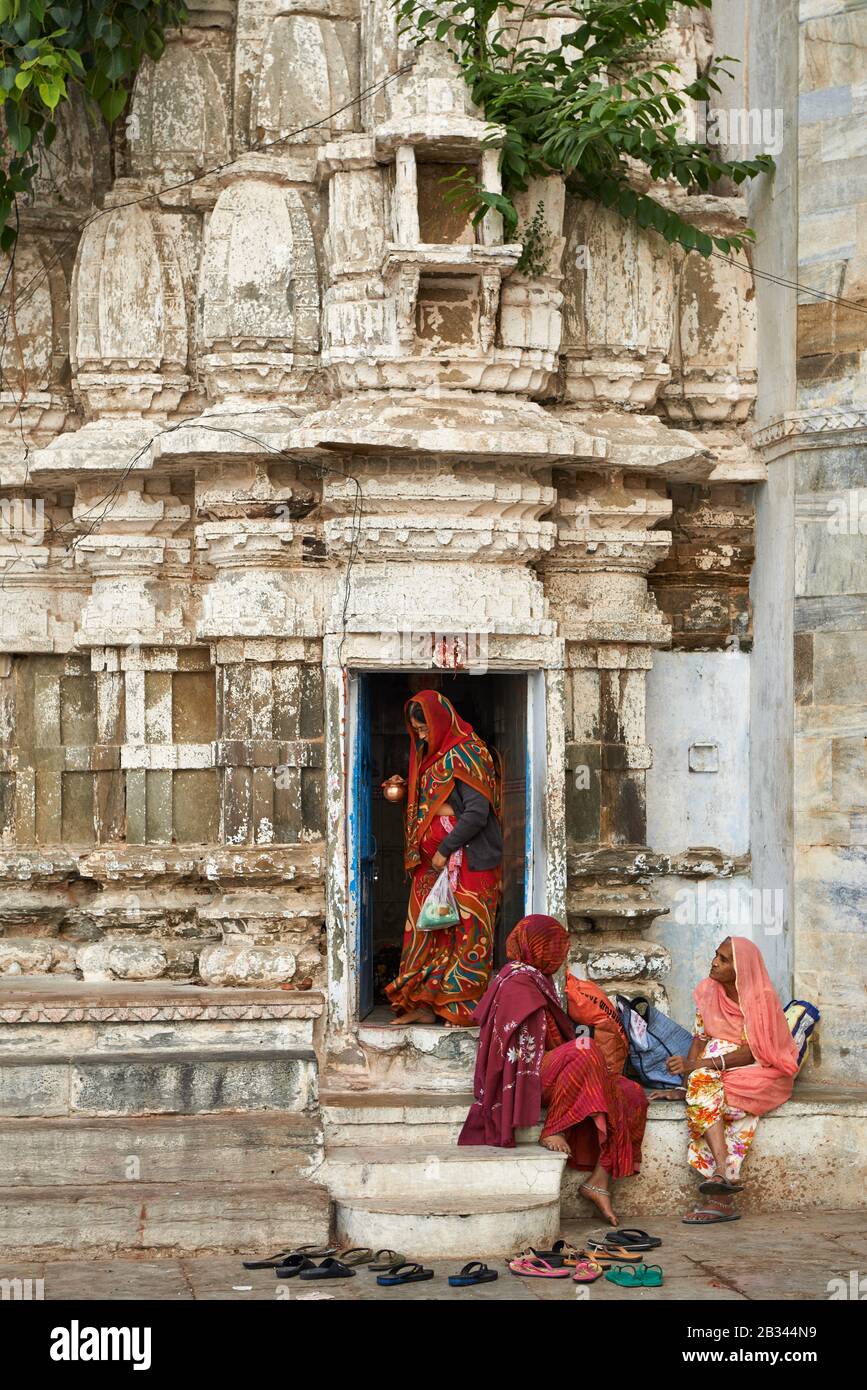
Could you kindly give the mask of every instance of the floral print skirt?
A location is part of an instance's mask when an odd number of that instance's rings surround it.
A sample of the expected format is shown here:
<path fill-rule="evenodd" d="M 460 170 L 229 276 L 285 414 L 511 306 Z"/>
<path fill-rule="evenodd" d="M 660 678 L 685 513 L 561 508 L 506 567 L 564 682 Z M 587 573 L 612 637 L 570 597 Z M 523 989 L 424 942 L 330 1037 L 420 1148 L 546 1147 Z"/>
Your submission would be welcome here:
<path fill-rule="evenodd" d="M 709 1177 L 715 1172 L 715 1163 L 710 1149 L 704 1137 L 705 1132 L 718 1121 L 722 1119 L 727 1156 L 725 1176 L 728 1181 L 737 1181 L 744 1158 L 751 1145 L 760 1117 L 729 1106 L 726 1101 L 722 1073 L 713 1066 L 697 1068 L 689 1077 L 686 1090 L 686 1103 L 689 1138 L 688 1163 L 704 1177 Z M 717 1039 L 710 1039 L 702 1055 L 708 1058 L 736 1050 L 736 1044 Z"/>

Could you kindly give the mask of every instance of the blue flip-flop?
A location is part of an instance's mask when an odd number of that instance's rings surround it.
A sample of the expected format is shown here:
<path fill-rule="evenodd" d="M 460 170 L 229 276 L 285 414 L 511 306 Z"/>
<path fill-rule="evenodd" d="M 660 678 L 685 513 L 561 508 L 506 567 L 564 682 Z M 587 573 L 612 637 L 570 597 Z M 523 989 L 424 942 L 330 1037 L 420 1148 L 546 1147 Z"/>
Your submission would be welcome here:
<path fill-rule="evenodd" d="M 465 1287 L 498 1280 L 498 1272 L 491 1269 L 481 1261 L 474 1261 L 465 1265 L 459 1273 L 448 1277 L 449 1285 L 455 1287 Z"/>
<path fill-rule="evenodd" d="M 377 1284 L 383 1286 L 394 1286 L 433 1279 L 435 1271 L 423 1267 L 416 1263 L 405 1262 L 391 1267 L 387 1274 L 381 1274 L 377 1276 Z"/>

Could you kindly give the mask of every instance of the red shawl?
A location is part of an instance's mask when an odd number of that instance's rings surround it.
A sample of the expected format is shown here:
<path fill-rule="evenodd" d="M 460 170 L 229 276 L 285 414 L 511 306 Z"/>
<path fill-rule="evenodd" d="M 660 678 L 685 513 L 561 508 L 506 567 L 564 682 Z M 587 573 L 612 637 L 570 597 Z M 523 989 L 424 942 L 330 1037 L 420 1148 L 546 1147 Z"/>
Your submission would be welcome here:
<path fill-rule="evenodd" d="M 790 1099 L 797 1070 L 797 1050 L 779 1000 L 758 947 L 746 938 L 735 936 L 731 938 L 739 1003 L 732 1001 L 718 982 L 708 978 L 700 982 L 695 991 L 694 998 L 708 1037 L 740 1044 L 744 1033 L 756 1063 L 722 1072 L 726 1099 L 730 1107 L 761 1116 Z"/>
<path fill-rule="evenodd" d="M 475 1011 L 474 1022 L 480 1023 L 480 1037 L 474 1082 L 474 1099 L 458 1141 L 459 1145 L 490 1145 L 514 1148 L 514 1129 L 538 1124 L 542 1106 L 541 1066 L 546 1040 L 546 1013 L 567 1042 L 575 1032 L 555 993 L 551 975 L 564 963 L 568 948 L 568 933 L 556 919 L 537 914 L 521 919 L 505 943 L 509 962 L 498 972 Z"/>
<path fill-rule="evenodd" d="M 407 797 L 405 867 L 410 870 L 420 863 L 420 845 L 429 827 L 447 801 L 456 780 L 463 781 L 484 795 L 498 814 L 498 788 L 494 763 L 489 750 L 470 725 L 459 716 L 449 700 L 435 690 L 423 690 L 412 696 L 405 706 L 405 718 L 411 741 Z M 425 745 L 420 744 L 410 724 L 409 707 L 418 703 L 424 711 L 429 737 Z"/>

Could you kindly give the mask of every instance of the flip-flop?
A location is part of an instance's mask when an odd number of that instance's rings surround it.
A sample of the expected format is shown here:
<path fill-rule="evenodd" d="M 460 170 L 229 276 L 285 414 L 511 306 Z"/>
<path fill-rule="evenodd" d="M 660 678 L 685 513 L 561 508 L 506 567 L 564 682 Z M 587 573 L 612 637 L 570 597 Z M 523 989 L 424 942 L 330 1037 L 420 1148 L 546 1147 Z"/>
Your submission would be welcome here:
<path fill-rule="evenodd" d="M 585 1258 L 577 1261 L 574 1268 L 573 1281 L 580 1284 L 587 1284 L 592 1283 L 599 1279 L 604 1273 L 603 1266 L 594 1259 Z"/>
<path fill-rule="evenodd" d="M 735 1194 L 743 1191 L 743 1184 L 730 1181 L 718 1175 L 714 1176 L 701 1182 L 698 1191 L 705 1195 L 713 1195 L 717 1193 L 730 1194 Z"/>
<path fill-rule="evenodd" d="M 302 1270 L 299 1275 L 300 1280 L 340 1279 L 355 1277 L 356 1271 L 337 1258 L 329 1257 L 322 1261 L 321 1265 Z"/>
<path fill-rule="evenodd" d="M 370 1272 L 385 1272 L 405 1262 L 405 1255 L 388 1248 L 376 1250 L 373 1255 L 373 1262 L 367 1265 Z"/>
<path fill-rule="evenodd" d="M 280 1279 L 292 1278 L 298 1276 L 302 1271 L 316 1268 L 315 1262 L 302 1253 L 288 1257 L 275 1271 L 276 1277 Z"/>
<path fill-rule="evenodd" d="M 509 1261 L 509 1268 L 513 1274 L 526 1277 L 557 1278 L 570 1278 L 570 1270 L 562 1266 L 554 1266 L 547 1261 L 536 1256 L 519 1258 Z"/>
<path fill-rule="evenodd" d="M 433 1279 L 435 1271 L 425 1268 L 417 1263 L 405 1262 L 392 1267 L 387 1274 L 381 1274 L 377 1276 L 377 1284 L 383 1286 L 394 1286 Z"/>
<path fill-rule="evenodd" d="M 641 1260 L 641 1254 L 634 1250 L 626 1248 L 618 1244 L 608 1244 L 603 1241 L 587 1240 L 586 1250 L 590 1257 L 604 1263 L 610 1264 L 615 1262 L 640 1264 Z"/>
<path fill-rule="evenodd" d="M 697 1208 L 682 1218 L 682 1224 L 693 1226 L 703 1226 L 725 1222 L 734 1221 L 741 1219 L 740 1213 L 732 1212 L 724 1212 L 718 1209 L 705 1209 Z M 705 1220 L 694 1220 L 690 1217 L 702 1216 L 710 1218 Z"/>
<path fill-rule="evenodd" d="M 336 1258 L 345 1265 L 350 1266 L 355 1266 L 367 1263 L 374 1259 L 374 1252 L 368 1247 L 352 1247 L 336 1251 Z"/>
<path fill-rule="evenodd" d="M 540 1249 L 533 1247 L 528 1247 L 512 1256 L 511 1260 L 540 1258 L 556 1268 L 566 1264 L 574 1264 L 577 1259 L 581 1257 L 581 1251 L 565 1240 L 559 1239 L 554 1244 L 551 1250 Z"/>
<path fill-rule="evenodd" d="M 661 1239 L 650 1235 L 646 1232 L 637 1228 L 623 1228 L 605 1234 L 605 1243 L 611 1245 L 619 1244 L 623 1248 L 636 1251 L 643 1251 L 659 1247 L 662 1243 Z"/>
<path fill-rule="evenodd" d="M 323 1258 L 335 1254 L 335 1247 L 323 1248 L 316 1245 L 305 1245 L 293 1248 L 259 1260 L 247 1261 L 242 1262 L 244 1268 L 249 1270 L 278 1268 L 297 1255 L 305 1255 L 312 1258 Z"/>
<path fill-rule="evenodd" d="M 659 1287 L 663 1282 L 663 1273 L 660 1266 L 646 1266 L 641 1264 L 636 1267 L 621 1267 L 608 1270 L 605 1275 L 606 1280 L 621 1287 L 630 1288 Z"/>
<path fill-rule="evenodd" d="M 498 1280 L 498 1272 L 490 1269 L 487 1265 L 480 1261 L 474 1261 L 465 1265 L 457 1275 L 448 1276 L 448 1284 L 453 1287 L 464 1287 Z"/>

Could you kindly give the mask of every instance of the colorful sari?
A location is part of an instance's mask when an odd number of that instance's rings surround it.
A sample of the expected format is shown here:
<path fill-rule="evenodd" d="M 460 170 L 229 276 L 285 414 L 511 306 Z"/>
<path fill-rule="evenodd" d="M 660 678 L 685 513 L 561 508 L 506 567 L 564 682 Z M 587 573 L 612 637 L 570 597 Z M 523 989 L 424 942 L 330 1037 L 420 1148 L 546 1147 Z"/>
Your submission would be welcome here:
<path fill-rule="evenodd" d="M 575 1038 L 573 1025 L 559 1003 L 551 977 L 564 962 L 568 949 L 568 933 L 556 919 L 535 914 L 520 921 L 507 940 L 508 963 L 498 974 L 476 1013 L 482 1029 L 474 1083 L 474 1100 L 458 1142 L 463 1145 L 484 1144 L 514 1147 L 514 1129 L 538 1124 L 542 1108 L 548 1106 L 541 1137 L 564 1133 L 570 1146 L 569 1166 L 589 1172 L 599 1162 L 616 1179 L 638 1172 L 648 1103 L 641 1087 L 623 1077 L 610 1074 L 600 1047 L 590 1037 Z"/>
<path fill-rule="evenodd" d="M 704 1135 L 717 1121 L 722 1121 L 727 1156 L 725 1178 L 736 1181 L 755 1134 L 759 1117 L 791 1097 L 797 1066 L 797 1049 L 759 948 L 745 937 L 731 937 L 738 1002 L 731 1000 L 718 982 L 707 978 L 696 987 L 695 1035 L 705 1043 L 702 1059 L 727 1054 L 746 1044 L 755 1058 L 753 1064 L 719 1072 L 714 1065 L 696 1068 L 688 1078 L 686 1100 L 689 1137 L 688 1163 L 704 1177 L 711 1177 L 716 1166 Z"/>
<path fill-rule="evenodd" d="M 485 795 L 496 815 L 499 808 L 498 781 L 490 752 L 469 724 L 460 718 L 449 700 L 436 691 L 421 691 L 406 703 L 406 720 L 411 742 L 407 795 L 405 864 L 412 877 L 399 974 L 385 992 L 398 1014 L 425 1004 L 451 1025 L 474 1024 L 474 1009 L 488 985 L 493 961 L 494 934 L 501 879 L 500 868 L 474 871 L 468 865 L 466 854 L 459 850 L 450 860 L 450 876 L 461 919 L 458 926 L 423 932 L 414 929 L 422 906 L 440 871 L 431 864 L 439 845 L 456 823 L 452 817 L 441 814 L 457 779 Z M 409 722 L 409 705 L 421 704 L 430 736 L 423 754 Z"/>

